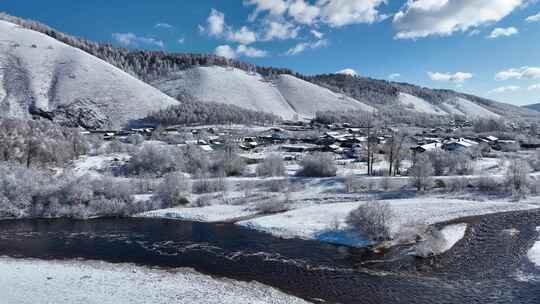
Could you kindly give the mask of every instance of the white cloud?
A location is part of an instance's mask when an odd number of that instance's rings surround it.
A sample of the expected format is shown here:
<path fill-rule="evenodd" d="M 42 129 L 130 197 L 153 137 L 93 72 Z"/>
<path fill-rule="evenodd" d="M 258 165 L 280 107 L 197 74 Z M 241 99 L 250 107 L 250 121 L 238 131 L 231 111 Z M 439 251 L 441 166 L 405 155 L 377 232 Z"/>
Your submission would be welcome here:
<path fill-rule="evenodd" d="M 157 23 L 154 27 L 156 28 L 171 29 L 173 28 L 173 26 L 167 23 Z"/>
<path fill-rule="evenodd" d="M 240 43 L 243 44 L 250 44 L 256 41 L 257 39 L 256 33 L 250 30 L 245 26 L 244 26 L 239 30 L 234 32 L 230 30 L 227 34 L 227 40 Z"/>
<path fill-rule="evenodd" d="M 324 37 L 324 33 L 318 31 L 314 29 L 313 28 L 310 32 L 314 37 L 318 39 L 322 39 Z"/>
<path fill-rule="evenodd" d="M 358 76 L 358 74 L 355 70 L 350 68 L 346 68 L 346 69 L 341 70 L 337 72 L 336 73 L 336 74 L 340 74 L 352 76 Z"/>
<path fill-rule="evenodd" d="M 499 87 L 492 90 L 487 93 L 490 94 L 495 94 L 499 93 L 512 92 L 516 91 L 520 89 L 520 87 L 516 86 L 502 86 L 504 87 Z"/>
<path fill-rule="evenodd" d="M 408 0 L 403 9 L 394 15 L 393 24 L 397 31 L 396 38 L 401 39 L 413 39 L 422 38 L 434 35 L 447 36 L 459 31 L 463 32 L 487 23 L 497 22 L 522 5 L 525 0 L 418 0 Z"/>
<path fill-rule="evenodd" d="M 207 30 L 209 35 L 214 36 L 219 36 L 223 34 L 225 30 L 226 25 L 225 24 L 225 15 L 221 12 L 218 11 L 214 9 L 211 9 L 211 13 L 207 19 Z"/>
<path fill-rule="evenodd" d="M 490 39 L 495 39 L 501 37 L 508 37 L 514 35 L 516 35 L 520 32 L 514 27 L 510 27 L 508 28 L 495 28 L 488 37 Z"/>
<path fill-rule="evenodd" d="M 309 25 L 314 23 L 318 17 L 320 13 L 321 9 L 317 6 L 308 4 L 303 0 L 295 0 L 289 3 L 288 14 L 297 22 L 303 24 L 307 24 Z"/>
<path fill-rule="evenodd" d="M 384 19 L 386 16 L 381 15 L 378 10 L 379 6 L 388 2 L 388 0 L 316 0 L 312 5 L 310 1 L 302 0 L 245 0 L 244 5 L 254 5 L 255 9 L 249 18 L 251 21 L 255 20 L 260 13 L 267 12 L 273 17 L 278 17 L 282 18 L 287 16 L 293 19 L 296 23 L 309 25 L 317 23 L 323 23 L 333 27 L 340 27 L 352 24 L 363 23 L 372 23 Z"/>
<path fill-rule="evenodd" d="M 300 28 L 293 25 L 293 24 L 286 22 L 270 21 L 266 21 L 265 29 L 265 33 L 263 39 L 263 40 L 268 41 L 276 39 L 283 40 L 289 39 L 293 39 L 297 37 L 300 30 Z"/>
<path fill-rule="evenodd" d="M 228 45 L 221 45 L 216 48 L 214 53 L 219 56 L 224 57 L 229 59 L 233 59 L 237 57 L 236 51 L 230 46 Z"/>
<path fill-rule="evenodd" d="M 472 30 L 468 33 L 469 38 L 470 37 L 471 37 L 479 35 L 481 32 L 481 31 L 477 29 L 474 29 Z"/>
<path fill-rule="evenodd" d="M 163 49 L 165 45 L 163 41 L 155 39 L 156 38 L 138 36 L 133 33 L 113 33 L 112 36 L 116 41 L 125 46 L 138 46 L 145 45 L 156 46 Z"/>
<path fill-rule="evenodd" d="M 445 81 L 457 83 L 462 83 L 472 78 L 474 74 L 462 72 L 458 72 L 453 74 L 449 73 L 432 72 L 428 72 L 428 74 L 431 80 L 436 81 Z"/>
<path fill-rule="evenodd" d="M 246 26 L 241 27 L 239 30 L 235 30 L 225 22 L 225 14 L 215 9 L 211 9 L 210 15 L 207 19 L 207 26 L 205 27 L 199 25 L 199 31 L 203 34 L 205 33 L 212 37 L 224 39 L 228 41 L 235 42 L 246 45 L 257 41 L 257 34 L 251 30 Z"/>
<path fill-rule="evenodd" d="M 518 68 L 514 68 L 498 72 L 495 76 L 496 81 L 497 80 L 521 79 L 535 79 L 540 78 L 540 67 L 530 67 L 526 66 L 524 67 Z"/>
<path fill-rule="evenodd" d="M 243 45 L 240 45 L 235 49 L 228 45 L 221 45 L 216 48 L 214 53 L 219 56 L 221 56 L 230 59 L 234 59 L 240 56 L 243 56 L 255 58 L 259 58 L 268 56 L 268 52 L 266 51 L 247 46 Z"/>
<path fill-rule="evenodd" d="M 252 21 L 256 19 L 259 13 L 265 12 L 267 11 L 271 14 L 277 16 L 281 15 L 287 11 L 288 7 L 288 2 L 281 0 L 245 0 L 243 5 L 252 5 L 256 6 L 255 11 L 250 15 L 249 20 Z"/>
<path fill-rule="evenodd" d="M 530 16 L 527 18 L 526 19 L 527 22 L 540 22 L 540 13 L 538 13 L 538 14 Z"/>
<path fill-rule="evenodd" d="M 185 40 L 185 38 L 181 37 L 183 38 L 180 38 L 176 41 L 180 44 L 184 44 Z"/>
<path fill-rule="evenodd" d="M 305 51 L 306 50 L 311 49 L 315 49 L 327 46 L 328 45 L 328 41 L 324 39 L 315 42 L 311 42 L 299 43 L 292 47 L 284 54 L 289 56 L 296 55 Z"/>
<path fill-rule="evenodd" d="M 391 74 L 387 77 L 392 80 L 393 80 L 397 78 L 401 77 L 401 74 L 397 73 L 392 73 L 394 74 Z"/>
<path fill-rule="evenodd" d="M 528 90 L 531 91 L 540 90 L 540 82 L 539 84 L 535 84 L 528 87 Z"/>
<path fill-rule="evenodd" d="M 377 9 L 380 5 L 387 2 L 386 0 L 318 0 L 317 5 L 321 7 L 320 18 L 322 22 L 334 27 L 339 27 L 351 24 L 364 23 L 372 23 L 380 20 L 385 17 L 380 15 Z"/>
<path fill-rule="evenodd" d="M 243 45 L 239 45 L 236 51 L 237 53 L 238 54 L 243 55 L 247 57 L 258 58 L 266 57 L 268 56 L 268 52 L 266 51 L 247 46 Z"/>

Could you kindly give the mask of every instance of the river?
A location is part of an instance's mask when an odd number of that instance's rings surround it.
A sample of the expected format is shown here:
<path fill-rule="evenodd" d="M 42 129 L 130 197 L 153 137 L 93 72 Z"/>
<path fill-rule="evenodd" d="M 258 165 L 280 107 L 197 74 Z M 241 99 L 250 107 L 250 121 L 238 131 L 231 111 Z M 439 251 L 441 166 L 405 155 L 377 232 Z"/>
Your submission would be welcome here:
<path fill-rule="evenodd" d="M 0 220 L 0 255 L 22 258 L 55 259 L 84 259 L 128 263 L 166 268 L 189 267 L 206 274 L 246 281 L 254 280 L 280 289 L 290 294 L 312 301 L 319 299 L 332 303 L 505 303 L 540 303 L 540 280 L 516 280 L 517 273 L 540 277 L 539 270 L 526 259 L 526 254 L 539 235 L 535 228 L 540 225 L 540 212 L 517 212 L 464 219 L 470 226 L 465 239 L 440 258 L 419 259 L 401 254 L 406 248 L 397 248 L 383 255 L 374 255 L 365 250 L 297 239 L 286 240 L 231 224 L 214 224 L 157 219 L 116 218 L 81 221 L 68 219 L 34 220 Z M 505 233 L 510 227 L 519 230 L 518 234 Z"/>

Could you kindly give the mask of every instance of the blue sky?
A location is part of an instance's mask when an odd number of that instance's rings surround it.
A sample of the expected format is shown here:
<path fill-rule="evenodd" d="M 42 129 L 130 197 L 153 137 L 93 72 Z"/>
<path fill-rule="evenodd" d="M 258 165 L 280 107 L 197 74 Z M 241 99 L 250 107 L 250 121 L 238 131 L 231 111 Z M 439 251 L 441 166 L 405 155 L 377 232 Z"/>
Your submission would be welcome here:
<path fill-rule="evenodd" d="M 273 0 L 152 0 L 107 0 L 80 1 L 66 0 L 0 0 L 0 10 L 15 15 L 40 21 L 69 34 L 132 48 L 159 49 L 169 52 L 191 52 L 216 53 L 263 65 L 286 67 L 305 74 L 332 73 L 350 68 L 363 76 L 407 82 L 434 88 L 449 88 L 519 105 L 540 101 L 540 2 L 536 0 Z"/>

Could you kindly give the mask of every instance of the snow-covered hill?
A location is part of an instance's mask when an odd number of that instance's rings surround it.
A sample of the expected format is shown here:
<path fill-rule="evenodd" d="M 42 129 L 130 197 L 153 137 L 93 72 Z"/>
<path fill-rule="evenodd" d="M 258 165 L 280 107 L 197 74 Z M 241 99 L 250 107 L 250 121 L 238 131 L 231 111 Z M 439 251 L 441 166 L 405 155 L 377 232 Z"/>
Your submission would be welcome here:
<path fill-rule="evenodd" d="M 142 118 L 151 111 L 178 103 L 175 99 L 169 97 L 161 92 L 115 67 L 74 47 L 69 46 L 41 33 L 23 28 L 5 21 L 0 21 L 0 117 L 30 118 L 32 113 L 43 113 L 65 123 L 93 128 L 120 127 L 135 119 Z"/>
<path fill-rule="evenodd" d="M 313 117 L 317 111 L 340 111 L 353 110 L 376 111 L 376 109 L 372 107 L 347 96 L 342 94 L 335 93 L 327 89 L 287 74 L 281 74 L 274 82 L 282 96 L 285 98 L 298 114 L 305 117 Z"/>
<path fill-rule="evenodd" d="M 421 98 L 405 93 L 399 93 L 398 101 L 408 109 L 422 113 L 445 116 L 448 115 L 460 115 L 475 118 L 479 117 L 484 118 L 500 118 L 500 115 L 483 106 L 461 97 L 451 98 L 438 105 L 427 101 Z"/>
<path fill-rule="evenodd" d="M 293 108 L 287 102 L 276 88 L 260 76 L 255 74 L 251 74 L 239 69 L 214 66 L 208 67 L 197 67 L 178 72 L 165 78 L 152 82 L 152 85 L 169 95 L 175 97 L 182 93 L 186 93 L 195 97 L 204 102 L 216 102 L 234 105 L 251 110 L 270 112 L 286 119 L 290 119 L 296 114 Z"/>
<path fill-rule="evenodd" d="M 255 73 L 251 73 L 232 67 L 209 66 L 191 68 L 152 82 L 152 85 L 171 96 L 175 97 L 182 93 L 186 93 L 195 97 L 204 102 L 219 102 L 236 105 L 247 109 L 268 112 L 278 115 L 288 120 L 296 116 L 310 118 L 318 111 L 358 109 L 359 110 L 375 111 L 375 109 L 351 98 L 334 92 L 290 75 L 283 74 L 269 80 Z"/>
<path fill-rule="evenodd" d="M 535 103 L 537 104 L 532 104 L 523 106 L 523 108 L 524 108 L 535 111 L 540 112 L 540 103 Z"/>

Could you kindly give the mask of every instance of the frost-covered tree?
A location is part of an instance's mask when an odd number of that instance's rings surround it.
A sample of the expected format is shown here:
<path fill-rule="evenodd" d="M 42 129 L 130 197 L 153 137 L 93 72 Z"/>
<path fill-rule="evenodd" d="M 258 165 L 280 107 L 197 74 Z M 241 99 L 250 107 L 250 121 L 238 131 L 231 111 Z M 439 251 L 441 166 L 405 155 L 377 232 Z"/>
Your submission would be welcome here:
<path fill-rule="evenodd" d="M 413 186 L 417 188 L 418 191 L 424 191 L 428 189 L 432 186 L 433 182 L 432 177 L 434 173 L 433 165 L 427 156 L 422 154 L 417 159 L 414 165 L 411 167 L 410 172 Z"/>
<path fill-rule="evenodd" d="M 394 214 L 389 204 L 389 203 L 381 201 L 370 201 L 361 205 L 350 213 L 346 220 L 348 225 L 359 232 L 373 242 L 381 242 L 390 240 L 392 239 L 390 227 L 391 221 L 394 218 Z"/>
<path fill-rule="evenodd" d="M 510 162 L 505 174 L 505 181 L 506 185 L 517 199 L 527 195 L 529 192 L 530 180 L 529 173 L 531 172 L 531 168 L 529 164 L 524 160 L 515 158 L 510 160 Z"/>
<path fill-rule="evenodd" d="M 281 176 L 285 176 L 285 166 L 282 157 L 278 154 L 269 154 L 257 167 L 256 172 L 258 176 L 272 177 Z"/>
<path fill-rule="evenodd" d="M 327 153 L 322 153 L 318 152 L 310 155 L 305 156 L 300 164 L 301 168 L 297 173 L 297 176 L 308 177 L 329 177 L 336 176 L 337 170 L 336 164 L 334 159 L 331 154 Z"/>

